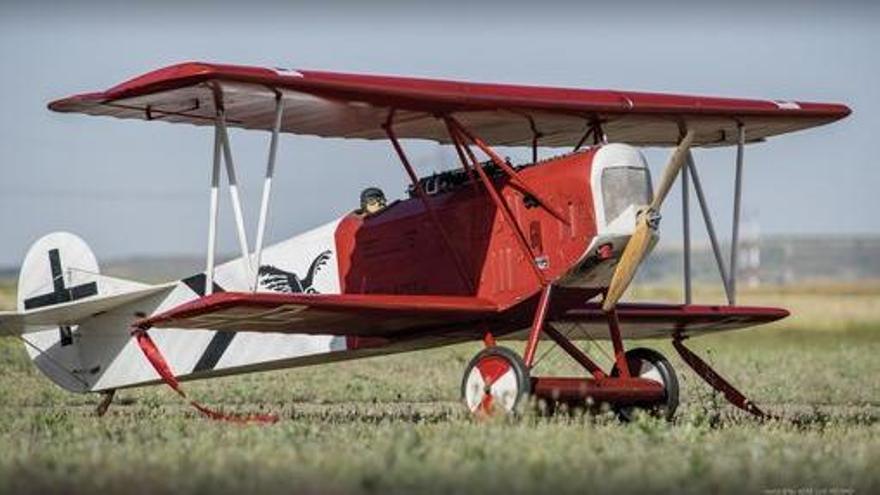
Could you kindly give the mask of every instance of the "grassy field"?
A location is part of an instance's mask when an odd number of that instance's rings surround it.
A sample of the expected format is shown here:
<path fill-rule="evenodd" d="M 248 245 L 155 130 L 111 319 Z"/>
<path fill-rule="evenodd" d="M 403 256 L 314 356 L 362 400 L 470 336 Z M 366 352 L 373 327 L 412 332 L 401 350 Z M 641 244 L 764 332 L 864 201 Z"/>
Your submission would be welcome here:
<path fill-rule="evenodd" d="M 192 396 L 228 410 L 268 410 L 280 413 L 283 421 L 271 426 L 241 426 L 203 420 L 165 387 L 121 392 L 105 418 L 93 417 L 94 397 L 69 394 L 46 381 L 30 364 L 18 340 L 0 338 L 0 488 L 7 492 L 247 493 L 252 492 L 356 493 L 541 492 L 842 494 L 880 492 L 880 286 L 817 286 L 795 289 L 745 291 L 741 303 L 789 306 L 796 316 L 768 328 L 699 339 L 691 344 L 761 405 L 788 419 L 761 423 L 738 413 L 717 397 L 685 367 L 666 342 L 645 342 L 671 358 L 683 384 L 683 404 L 673 425 L 644 417 L 622 426 L 611 416 L 558 415 L 550 419 L 530 415 L 514 420 L 474 421 L 457 402 L 460 373 L 479 346 L 469 344 L 420 353 L 186 384 Z M 544 371 L 564 368 L 563 356 L 556 350 L 539 364 Z M 654 299 L 675 298 L 674 290 L 642 289 L 638 295 Z M 8 292 L 0 303 L 11 304 Z"/>

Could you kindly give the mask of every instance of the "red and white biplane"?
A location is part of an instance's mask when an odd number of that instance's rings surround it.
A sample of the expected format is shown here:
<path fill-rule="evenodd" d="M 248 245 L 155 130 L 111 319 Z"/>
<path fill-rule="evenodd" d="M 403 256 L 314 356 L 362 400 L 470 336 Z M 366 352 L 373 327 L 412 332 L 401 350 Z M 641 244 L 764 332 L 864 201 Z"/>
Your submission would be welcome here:
<path fill-rule="evenodd" d="M 35 365 L 59 386 L 74 392 L 104 392 L 103 412 L 116 389 L 166 382 L 179 391 L 178 381 L 298 366 L 409 351 L 482 339 L 486 346 L 465 369 L 461 387 L 464 404 L 476 414 L 514 412 L 529 395 L 552 402 L 608 404 L 625 419 L 640 408 L 671 419 L 679 400 L 676 373 L 661 353 L 643 348 L 625 350 L 624 339 L 670 338 L 686 364 L 735 405 L 758 416 L 765 415 L 682 343 L 689 337 L 773 322 L 788 315 L 784 309 L 735 305 L 735 279 L 744 145 L 842 119 L 851 111 L 844 105 L 475 83 L 184 62 L 151 72 L 102 92 L 78 95 L 50 103 L 51 111 L 214 127 L 206 271 L 171 283 L 155 286 L 101 275 L 94 255 L 82 240 L 69 233 L 53 233 L 37 241 L 24 260 L 19 281 L 17 311 L 0 314 L 1 331 L 21 336 Z M 388 141 L 411 181 L 408 196 L 374 212 L 357 211 L 275 245 L 263 246 L 280 133 Z M 689 216 L 689 186 L 696 190 L 729 305 L 691 304 L 689 230 L 685 228 L 685 304 L 618 303 L 638 268 L 656 241 L 662 203 L 681 175 L 685 218 Z M 734 217 L 729 263 L 722 257 L 690 148 L 736 146 Z M 245 226 L 228 132 L 229 127 L 269 131 L 271 136 L 255 241 L 252 246 Z M 418 178 L 399 140 L 422 139 L 453 146 L 462 168 Z M 242 257 L 215 265 L 219 185 L 224 168 Z M 550 340 L 583 367 L 582 377 L 535 376 L 532 372 L 539 343 Z M 588 329 L 593 337 L 612 341 L 613 369 L 602 369 L 574 340 L 573 329 Z M 637 146 L 672 147 L 673 151 L 654 191 L 645 159 Z M 493 147 L 532 147 L 531 163 L 510 164 Z M 568 148 L 564 154 L 538 161 L 537 147 Z M 496 344 L 498 340 L 525 340 L 522 353 Z"/>

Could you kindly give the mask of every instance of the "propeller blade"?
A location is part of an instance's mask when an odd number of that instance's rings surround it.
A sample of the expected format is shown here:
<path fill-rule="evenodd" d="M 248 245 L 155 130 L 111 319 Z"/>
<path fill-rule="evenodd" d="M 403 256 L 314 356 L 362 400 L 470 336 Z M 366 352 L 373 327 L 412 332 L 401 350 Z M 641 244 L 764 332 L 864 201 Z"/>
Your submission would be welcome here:
<path fill-rule="evenodd" d="M 649 225 L 647 213 L 640 213 L 636 228 L 625 248 L 619 260 L 603 302 L 603 310 L 607 312 L 613 309 L 628 287 L 635 275 L 637 269 L 649 249 L 653 230 Z"/>
<path fill-rule="evenodd" d="M 671 155 L 663 174 L 661 181 L 654 195 L 655 196 L 649 208 L 658 212 L 661 206 L 684 164 L 688 152 L 693 142 L 695 135 L 693 130 L 689 130 Z"/>
<path fill-rule="evenodd" d="M 651 223 L 657 221 L 656 215 L 683 167 L 687 154 L 694 140 L 695 134 L 693 130 L 689 130 L 671 155 L 658 188 L 650 205 L 639 213 L 635 230 L 624 250 L 619 260 L 603 302 L 603 311 L 612 311 L 632 281 L 651 244 L 653 229 Z"/>

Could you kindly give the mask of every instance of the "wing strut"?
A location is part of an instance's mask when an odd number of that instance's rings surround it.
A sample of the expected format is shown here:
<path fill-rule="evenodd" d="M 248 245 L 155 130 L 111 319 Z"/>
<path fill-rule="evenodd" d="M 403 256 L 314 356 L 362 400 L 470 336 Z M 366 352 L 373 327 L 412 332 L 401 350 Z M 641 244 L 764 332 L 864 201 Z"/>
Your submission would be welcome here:
<path fill-rule="evenodd" d="M 225 163 L 225 168 L 238 238 L 242 256 L 242 262 L 247 281 L 253 291 L 257 291 L 259 280 L 259 273 L 268 215 L 268 209 L 274 175 L 278 144 L 283 119 L 284 107 L 282 93 L 275 91 L 275 110 L 263 188 L 262 192 L 254 251 L 252 256 L 246 231 L 232 151 L 227 128 L 227 116 L 224 108 L 222 86 L 214 85 L 215 106 L 217 110 L 214 122 L 214 143 L 211 185 L 208 248 L 206 264 L 206 284 L 205 295 L 210 295 L 213 291 L 213 283 L 215 264 L 216 238 L 219 203 L 219 188 L 221 169 L 221 163 Z"/>
<path fill-rule="evenodd" d="M 689 304 L 691 300 L 690 246 L 689 185 L 692 183 L 708 235 L 723 288 L 729 305 L 734 305 L 736 301 L 736 279 L 742 188 L 742 174 L 745 137 L 745 126 L 740 123 L 737 128 L 737 141 L 736 164 L 734 179 L 734 199 L 732 229 L 729 265 L 725 264 L 705 195 L 692 153 L 688 151 L 686 157 L 686 164 L 682 170 L 682 195 L 683 215 L 684 253 L 685 303 Z"/>
<path fill-rule="evenodd" d="M 473 168 L 475 169 L 488 193 L 495 205 L 500 210 L 505 221 L 514 233 L 520 247 L 541 286 L 546 286 L 548 282 L 544 274 L 538 266 L 535 255 L 529 246 L 524 233 L 517 223 L 508 205 L 500 195 L 485 172 L 471 149 L 467 146 L 463 144 L 463 136 L 450 120 L 446 121 L 451 138 L 459 143 L 471 162 Z"/>
<path fill-rule="evenodd" d="M 535 199 L 541 206 L 565 225 L 569 225 L 569 220 L 540 195 L 522 178 L 518 175 L 516 171 L 512 168 L 487 144 L 477 136 L 470 132 L 456 120 L 449 115 L 446 119 L 448 123 L 458 131 L 459 135 L 464 137 L 475 145 L 492 160 L 492 162 L 508 175 L 514 184 L 524 192 Z"/>
<path fill-rule="evenodd" d="M 209 295 L 213 293 L 215 266 L 216 241 L 216 236 L 219 207 L 219 191 L 221 152 L 221 138 L 219 132 L 219 126 L 214 126 L 214 140 L 213 163 L 211 181 L 210 206 L 207 253 L 206 260 L 206 278 L 205 295 Z"/>
<path fill-rule="evenodd" d="M 253 272 L 250 261 L 249 250 L 249 242 L 246 233 L 238 184 L 226 122 L 225 110 L 221 109 L 218 114 L 217 121 L 227 176 L 228 185 L 238 238 L 239 243 L 242 254 L 242 262 L 245 274 L 245 280 L 249 281 L 253 280 Z"/>
<path fill-rule="evenodd" d="M 688 152 L 685 165 L 689 170 L 705 225 L 722 283 L 725 294 L 729 304 L 733 304 L 733 298 L 729 283 L 730 281 L 722 256 L 707 202 L 693 157 L 692 153 Z"/>
<path fill-rule="evenodd" d="M 383 126 L 397 154 L 411 181 L 416 192 L 427 211 L 432 221 L 439 232 L 446 249 L 450 254 L 462 281 L 469 294 L 475 294 L 474 288 L 458 252 L 454 248 L 448 235 L 427 196 L 423 188 L 393 130 L 393 125 L 394 111 L 392 110 L 389 114 L 387 122 Z"/>
<path fill-rule="evenodd" d="M 469 178 L 469 181 L 472 187 L 476 188 L 477 180 L 475 173 L 472 169 L 468 161 L 462 148 L 463 144 L 457 139 L 453 136 L 453 144 L 459 159 Z M 450 129 L 450 136 L 454 135 Z"/>
<path fill-rule="evenodd" d="M 600 121 L 596 118 L 594 118 L 589 121 L 588 128 L 579 140 L 574 146 L 573 151 L 578 151 L 586 142 L 588 138 L 592 137 L 593 145 L 597 145 L 604 140 L 604 134 L 602 131 Z"/>
<path fill-rule="evenodd" d="M 736 304 L 736 278 L 738 246 L 740 219 L 742 188 L 742 174 L 744 153 L 745 135 L 745 126 L 739 122 L 737 129 L 738 134 L 736 160 L 734 192 L 734 200 L 730 259 L 729 284 L 732 305 Z"/>
<path fill-rule="evenodd" d="M 276 105 L 274 123 L 270 140 L 270 144 L 258 222 L 254 262 L 253 261 L 254 291 L 258 288 L 259 269 L 261 264 L 263 247 L 268 213 L 268 208 L 271 192 L 271 187 L 274 174 L 279 136 L 282 123 L 284 108 L 283 100 L 280 92 L 276 91 Z"/>

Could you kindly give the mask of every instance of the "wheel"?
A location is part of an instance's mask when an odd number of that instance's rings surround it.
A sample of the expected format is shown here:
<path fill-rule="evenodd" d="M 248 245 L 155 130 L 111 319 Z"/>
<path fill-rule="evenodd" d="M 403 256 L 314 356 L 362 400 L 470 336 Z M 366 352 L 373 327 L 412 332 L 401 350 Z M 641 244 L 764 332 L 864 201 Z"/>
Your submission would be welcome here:
<path fill-rule="evenodd" d="M 672 420 L 679 403 L 679 386 L 677 376 L 671 364 L 663 355 L 656 351 L 646 348 L 637 348 L 626 352 L 625 354 L 631 376 L 653 380 L 663 385 L 665 392 L 665 397 L 661 402 L 648 406 L 622 406 L 613 408 L 622 421 L 628 422 L 633 419 L 637 408 L 645 410 L 650 414 L 657 417 L 662 417 L 669 421 Z M 610 376 L 618 376 L 619 372 L 615 363 Z"/>
<path fill-rule="evenodd" d="M 530 382 L 529 373 L 520 356 L 510 349 L 504 347 L 492 346 L 481 351 L 471 360 L 465 370 L 461 387 L 462 398 L 469 411 L 479 416 L 489 416 L 515 413 L 530 391 Z"/>

